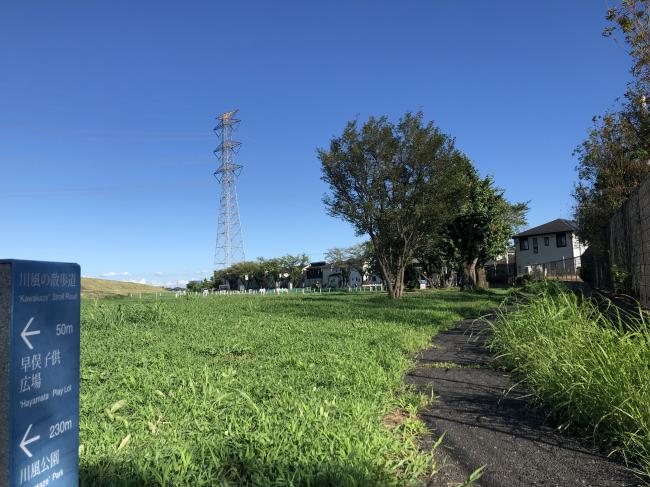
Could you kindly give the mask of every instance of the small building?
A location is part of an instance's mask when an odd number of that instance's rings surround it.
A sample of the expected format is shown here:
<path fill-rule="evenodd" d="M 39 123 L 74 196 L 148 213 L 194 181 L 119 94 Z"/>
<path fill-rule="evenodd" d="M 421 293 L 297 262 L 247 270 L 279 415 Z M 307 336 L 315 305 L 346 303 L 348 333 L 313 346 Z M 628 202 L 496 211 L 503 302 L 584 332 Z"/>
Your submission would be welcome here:
<path fill-rule="evenodd" d="M 368 266 L 364 266 L 363 273 L 363 285 L 377 285 L 375 286 L 383 285 L 383 281 L 380 275 L 371 272 Z"/>
<path fill-rule="evenodd" d="M 348 275 L 348 286 L 354 288 L 360 288 L 363 283 L 363 277 L 360 271 L 355 268 L 350 268 Z"/>
<path fill-rule="evenodd" d="M 305 277 L 304 282 L 304 287 L 339 288 L 343 288 L 347 286 L 357 288 L 361 288 L 363 281 L 363 277 L 360 271 L 353 267 L 346 268 L 346 272 L 337 265 L 323 262 L 314 262 L 304 269 L 304 273 Z M 345 276 L 347 274 L 347 283 Z"/>
<path fill-rule="evenodd" d="M 540 273 L 544 277 L 557 274 L 568 274 L 577 275 L 580 267 L 580 258 L 586 249 L 584 245 L 580 243 L 576 235 L 577 223 L 564 219 L 556 219 L 513 236 L 515 249 L 516 274 L 521 275 L 531 273 Z"/>
<path fill-rule="evenodd" d="M 342 287 L 343 283 L 343 278 L 341 270 L 337 267 L 324 261 L 320 262 L 312 262 L 305 270 L 305 276 L 304 287 L 318 287 L 322 288 L 335 287 Z"/>

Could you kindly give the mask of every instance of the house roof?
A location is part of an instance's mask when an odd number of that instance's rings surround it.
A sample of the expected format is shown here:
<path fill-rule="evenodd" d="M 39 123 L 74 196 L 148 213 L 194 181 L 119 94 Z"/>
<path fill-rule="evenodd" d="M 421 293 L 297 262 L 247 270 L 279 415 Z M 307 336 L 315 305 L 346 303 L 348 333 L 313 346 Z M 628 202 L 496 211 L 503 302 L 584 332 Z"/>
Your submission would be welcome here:
<path fill-rule="evenodd" d="M 562 232 L 575 232 L 578 228 L 576 223 L 574 221 L 563 219 L 556 219 L 525 231 L 515 235 L 512 237 L 524 237 Z"/>

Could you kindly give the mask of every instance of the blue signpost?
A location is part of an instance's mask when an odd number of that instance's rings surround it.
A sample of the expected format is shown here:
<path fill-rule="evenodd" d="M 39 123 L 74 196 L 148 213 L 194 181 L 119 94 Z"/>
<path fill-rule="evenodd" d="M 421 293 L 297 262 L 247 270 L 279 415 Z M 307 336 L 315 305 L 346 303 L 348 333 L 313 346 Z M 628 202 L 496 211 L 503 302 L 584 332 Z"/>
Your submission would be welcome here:
<path fill-rule="evenodd" d="M 1 449 L 8 453 L 7 478 L 9 487 L 78 486 L 80 347 L 80 267 L 74 264 L 11 260 L 0 261 L 0 276 L 5 275 L 5 300 L 11 307 L 0 326 L 9 328 L 4 334 L 8 341 L 6 364 L 8 395 L 4 407 L 7 424 L 4 428 L 8 444 Z M 4 485 L 0 476 L 0 485 Z"/>

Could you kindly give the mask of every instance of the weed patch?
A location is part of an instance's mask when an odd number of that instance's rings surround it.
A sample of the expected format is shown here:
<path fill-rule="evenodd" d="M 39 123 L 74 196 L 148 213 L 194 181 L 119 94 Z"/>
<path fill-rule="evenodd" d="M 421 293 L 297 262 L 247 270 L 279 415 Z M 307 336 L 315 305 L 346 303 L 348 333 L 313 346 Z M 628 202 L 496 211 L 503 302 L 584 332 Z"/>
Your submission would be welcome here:
<path fill-rule="evenodd" d="M 638 466 L 646 475 L 650 475 L 650 332 L 644 313 L 633 316 L 610 309 L 604 312 L 589 299 L 575 295 L 554 285 L 547 289 L 537 288 L 537 293 L 513 312 L 502 314 L 493 325 L 491 346 L 499 355 L 501 363 L 513 370 L 525 381 L 538 401 L 544 404 L 556 416 L 562 419 L 565 427 L 577 427 L 591 431 L 594 437 L 613 448 L 630 464 Z"/>

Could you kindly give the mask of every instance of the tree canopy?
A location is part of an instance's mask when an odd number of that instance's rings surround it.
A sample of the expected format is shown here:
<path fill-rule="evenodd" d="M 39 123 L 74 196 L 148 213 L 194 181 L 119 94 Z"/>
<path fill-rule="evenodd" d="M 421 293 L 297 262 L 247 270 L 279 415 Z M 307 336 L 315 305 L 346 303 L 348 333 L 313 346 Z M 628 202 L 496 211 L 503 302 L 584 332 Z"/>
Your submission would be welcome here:
<path fill-rule="evenodd" d="M 438 233 L 432 233 L 417 250 L 416 254 L 422 275 L 433 285 L 433 275 L 439 275 L 441 285 L 449 284 L 450 271 L 455 270 L 463 274 L 462 286 L 470 289 L 477 286 L 477 269 L 482 268 L 489 259 L 493 259 L 505 254 L 512 236 L 522 226 L 526 223 L 527 203 L 510 203 L 505 199 L 503 190 L 495 186 L 491 177 L 480 178 L 476 171 L 471 171 L 468 180 L 468 189 L 463 198 L 459 199 L 455 206 L 455 214 L 444 230 Z"/>
<path fill-rule="evenodd" d="M 447 233 L 454 248 L 454 255 L 459 256 L 464 266 L 464 287 L 473 288 L 477 285 L 476 266 L 483 267 L 487 260 L 506 254 L 508 244 L 516 230 L 526 223 L 527 203 L 521 203 L 511 204 L 505 199 L 503 190 L 494 186 L 492 178 L 488 177 L 481 179 L 475 172 L 470 179 L 469 191 L 465 200 L 460 206 L 457 214 L 451 223 Z"/>
<path fill-rule="evenodd" d="M 639 185 L 650 171 L 650 118 L 647 105 L 650 85 L 650 0 L 622 0 L 618 7 L 608 9 L 607 18 L 611 24 L 603 33 L 607 36 L 612 36 L 625 45 L 633 62 L 631 72 L 633 79 L 628 85 L 625 95 L 619 107 L 593 119 L 594 124 L 587 137 L 575 151 L 578 158 L 578 181 L 574 190 L 575 216 L 579 226 L 579 237 L 598 253 L 606 252 L 608 220 Z"/>
<path fill-rule="evenodd" d="M 415 250 L 431 232 L 441 231 L 453 216 L 454 201 L 466 190 L 466 182 L 472 166 L 468 158 L 455 147 L 454 139 L 441 131 L 432 122 L 424 123 L 422 113 L 407 113 L 396 123 L 392 123 L 385 117 L 372 117 L 360 128 L 356 120 L 348 123 L 341 136 L 332 138 L 328 151 L 320 148 L 318 155 L 322 165 L 322 179 L 330 186 L 330 192 L 323 199 L 330 215 L 341 218 L 351 223 L 358 235 L 368 235 L 371 241 L 388 290 L 393 298 L 399 298 L 403 291 L 405 269 L 412 259 Z"/>
<path fill-rule="evenodd" d="M 232 289 L 237 289 L 240 284 L 248 288 L 258 287 L 263 288 L 275 287 L 276 283 L 283 283 L 297 287 L 303 282 L 303 269 L 310 263 L 307 254 L 287 255 L 282 257 L 269 259 L 259 258 L 255 261 L 247 261 L 234 264 L 228 268 L 215 271 L 212 279 L 206 287 L 217 288 L 222 284 L 227 284 Z"/>

